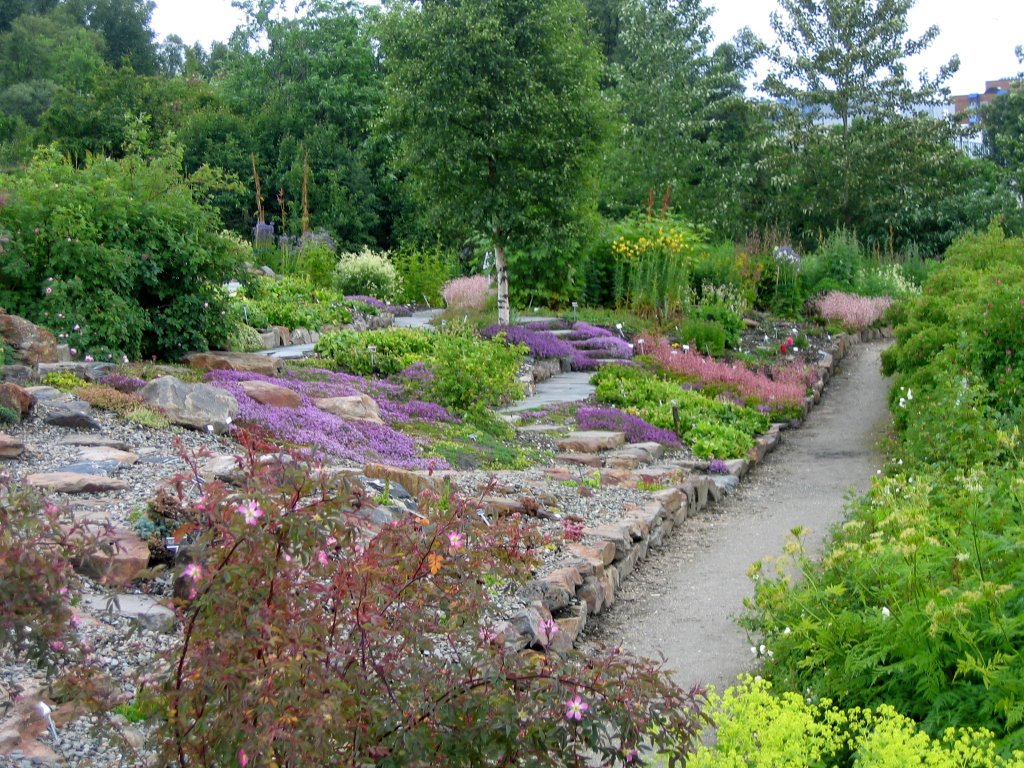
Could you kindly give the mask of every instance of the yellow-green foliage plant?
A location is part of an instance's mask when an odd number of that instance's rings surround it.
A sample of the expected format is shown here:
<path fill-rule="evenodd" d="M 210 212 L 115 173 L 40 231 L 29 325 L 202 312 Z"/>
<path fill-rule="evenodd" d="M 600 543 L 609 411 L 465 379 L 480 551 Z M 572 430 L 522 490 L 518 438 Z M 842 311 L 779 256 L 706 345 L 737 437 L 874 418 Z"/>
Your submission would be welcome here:
<path fill-rule="evenodd" d="M 826 698 L 813 703 L 794 692 L 774 693 L 768 681 L 745 675 L 738 685 L 711 697 L 714 734 L 706 733 L 705 743 L 687 763 L 688 768 L 846 768 L 906 768 L 910 766 L 926 766 L 933 768 L 1024 768 L 1024 752 L 1015 752 L 1007 758 L 998 754 L 993 734 L 985 729 L 947 729 L 936 739 L 919 729 L 916 723 L 886 704 L 874 709 L 842 709 Z"/>

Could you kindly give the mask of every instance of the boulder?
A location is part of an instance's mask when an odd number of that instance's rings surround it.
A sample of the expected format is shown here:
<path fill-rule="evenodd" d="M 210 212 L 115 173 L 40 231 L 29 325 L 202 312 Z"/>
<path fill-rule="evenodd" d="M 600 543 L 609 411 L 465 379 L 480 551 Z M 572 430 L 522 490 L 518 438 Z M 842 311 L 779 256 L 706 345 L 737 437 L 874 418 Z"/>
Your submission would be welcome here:
<path fill-rule="evenodd" d="M 187 384 L 171 376 L 164 376 L 151 381 L 138 392 L 147 404 L 160 408 L 171 422 L 178 425 L 200 430 L 210 428 L 218 434 L 225 432 L 238 410 L 238 403 L 232 395 L 221 389 L 205 384 Z"/>
<path fill-rule="evenodd" d="M 22 387 L 14 383 L 6 382 L 0 385 L 0 404 L 9 408 L 14 411 L 22 418 L 28 415 L 35 404 L 36 399 L 32 394 Z"/>
<path fill-rule="evenodd" d="M 383 424 L 377 403 L 366 394 L 342 397 L 322 398 L 314 399 L 314 404 L 320 409 L 339 417 L 347 419 L 368 421 L 379 424 Z"/>
<path fill-rule="evenodd" d="M 170 633 L 174 628 L 176 619 L 174 611 L 152 596 L 141 594 L 118 594 L 109 597 L 105 595 L 85 595 L 82 599 L 83 605 L 95 612 L 108 612 L 130 619 L 142 627 L 164 633 Z"/>
<path fill-rule="evenodd" d="M 238 383 L 249 397 L 262 404 L 276 407 L 295 408 L 301 406 L 301 396 L 296 392 L 286 387 L 259 380 L 246 380 Z"/>
<path fill-rule="evenodd" d="M 591 453 L 597 453 L 598 451 L 618 448 L 625 444 L 625 433 L 616 431 L 602 431 L 597 430 L 575 432 L 555 441 L 559 450 L 566 452 Z"/>
<path fill-rule="evenodd" d="M 185 359 L 190 366 L 203 370 L 229 370 L 256 373 L 269 376 L 276 376 L 283 370 L 283 363 L 278 359 L 265 355 L 248 353 L 216 351 L 189 354 Z"/>
<path fill-rule="evenodd" d="M 17 364 L 0 365 L 0 380 L 13 382 L 25 386 L 29 385 L 32 381 L 35 375 L 35 370 L 29 366 Z"/>
<path fill-rule="evenodd" d="M 116 364 L 109 362 L 98 362 L 70 361 L 69 362 L 47 363 L 41 363 L 37 366 L 39 378 L 43 377 L 49 373 L 71 373 L 89 382 L 96 382 L 102 377 L 112 373 L 117 369 Z"/>
<path fill-rule="evenodd" d="M 114 528 L 100 536 L 98 548 L 74 564 L 78 571 L 97 580 L 108 586 L 123 586 L 128 584 L 148 567 L 150 553 L 148 544 L 131 531 Z"/>
<path fill-rule="evenodd" d="M 22 455 L 25 449 L 25 445 L 23 441 L 3 433 L 0 433 L 0 459 L 17 459 Z"/>
<path fill-rule="evenodd" d="M 40 410 L 44 422 L 50 425 L 73 429 L 79 429 L 95 431 L 100 429 L 100 424 L 92 416 L 92 408 L 89 403 L 79 400 L 71 400 L 67 401 L 40 401 Z"/>
<path fill-rule="evenodd" d="M 55 337 L 50 331 L 18 316 L 0 313 L 0 335 L 14 350 L 16 361 L 29 366 L 36 366 L 40 363 L 51 363 L 60 361 L 60 354 Z"/>
<path fill-rule="evenodd" d="M 409 470 L 378 464 L 367 464 L 364 468 L 363 473 L 367 478 L 384 479 L 400 484 L 411 496 L 417 497 L 425 490 L 430 490 L 439 496 L 443 494 L 445 480 L 436 476 L 431 476 L 426 473 Z"/>
<path fill-rule="evenodd" d="M 30 474 L 24 478 L 26 485 L 52 492 L 59 492 L 72 494 L 85 493 L 98 493 L 125 490 L 130 486 L 125 480 L 109 477 L 99 474 L 68 472 L 49 472 Z"/>

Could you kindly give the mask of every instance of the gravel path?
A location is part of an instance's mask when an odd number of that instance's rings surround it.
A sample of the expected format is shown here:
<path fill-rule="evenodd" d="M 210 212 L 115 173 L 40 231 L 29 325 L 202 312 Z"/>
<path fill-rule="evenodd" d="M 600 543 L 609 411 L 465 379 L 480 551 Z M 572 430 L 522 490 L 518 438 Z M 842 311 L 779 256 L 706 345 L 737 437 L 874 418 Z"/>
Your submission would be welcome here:
<path fill-rule="evenodd" d="M 855 345 L 826 389 L 824 397 L 801 429 L 785 432 L 782 445 L 744 479 L 738 491 L 689 520 L 673 534 L 667 547 L 653 554 L 623 587 L 615 606 L 587 629 L 591 638 L 607 643 L 620 643 L 636 654 L 654 658 L 664 655 L 679 684 L 709 683 L 722 690 L 755 664 L 749 637 L 734 622 L 752 588 L 746 569 L 759 558 L 780 554 L 790 530 L 799 525 L 811 529 L 804 542 L 812 554 L 819 553 L 830 527 L 843 518 L 845 499 L 851 488 L 862 494 L 883 460 L 877 446 L 888 425 L 886 401 L 888 382 L 880 373 L 880 354 L 887 341 Z"/>

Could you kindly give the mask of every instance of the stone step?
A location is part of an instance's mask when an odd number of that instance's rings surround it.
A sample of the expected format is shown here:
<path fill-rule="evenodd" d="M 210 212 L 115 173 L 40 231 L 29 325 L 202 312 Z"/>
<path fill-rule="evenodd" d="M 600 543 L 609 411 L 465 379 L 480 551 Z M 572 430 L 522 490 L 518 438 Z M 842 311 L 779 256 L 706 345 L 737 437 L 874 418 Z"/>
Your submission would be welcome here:
<path fill-rule="evenodd" d="M 599 451 L 616 449 L 624 445 L 626 441 L 626 434 L 618 431 L 596 430 L 573 432 L 560 439 L 556 440 L 556 446 L 563 452 L 595 453 Z"/>

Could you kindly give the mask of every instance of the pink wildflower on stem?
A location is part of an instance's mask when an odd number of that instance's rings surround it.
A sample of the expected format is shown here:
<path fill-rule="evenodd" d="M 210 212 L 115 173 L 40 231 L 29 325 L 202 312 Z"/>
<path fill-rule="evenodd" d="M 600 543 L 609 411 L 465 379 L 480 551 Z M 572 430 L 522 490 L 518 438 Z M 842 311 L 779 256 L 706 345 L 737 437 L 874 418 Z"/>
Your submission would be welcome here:
<path fill-rule="evenodd" d="M 192 580 L 197 581 L 201 579 L 203 575 L 203 570 L 201 565 L 195 563 L 191 563 L 183 570 L 183 575 Z"/>
<path fill-rule="evenodd" d="M 248 765 L 249 761 L 248 755 L 244 749 L 240 749 L 238 752 L 238 762 L 240 766 L 244 767 Z"/>
<path fill-rule="evenodd" d="M 565 705 L 566 707 L 565 718 L 571 720 L 582 721 L 584 715 L 590 706 L 577 694 L 575 697 L 567 701 Z"/>
<path fill-rule="evenodd" d="M 318 562 L 323 566 L 327 566 L 329 561 L 328 556 L 325 550 L 319 550 L 317 557 Z"/>
<path fill-rule="evenodd" d="M 448 534 L 449 545 L 451 550 L 457 550 L 463 548 L 465 545 L 465 536 L 462 532 L 453 531 Z"/>
<path fill-rule="evenodd" d="M 263 516 L 264 512 L 255 500 L 249 500 L 238 505 L 237 511 L 242 514 L 247 525 L 254 526 L 258 524 L 258 519 Z"/>
<path fill-rule="evenodd" d="M 540 624 L 540 635 L 539 639 L 542 645 L 546 648 L 551 643 L 553 639 L 559 632 L 560 628 L 556 621 L 550 618 L 546 618 Z"/>

